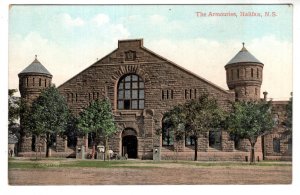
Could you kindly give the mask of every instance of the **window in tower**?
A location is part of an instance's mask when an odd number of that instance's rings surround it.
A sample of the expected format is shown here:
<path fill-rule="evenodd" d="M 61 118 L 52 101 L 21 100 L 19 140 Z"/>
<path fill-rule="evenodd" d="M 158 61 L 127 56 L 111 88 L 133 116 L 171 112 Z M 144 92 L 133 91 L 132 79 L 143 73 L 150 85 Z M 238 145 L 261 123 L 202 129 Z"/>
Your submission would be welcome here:
<path fill-rule="evenodd" d="M 252 67 L 251 70 L 251 77 L 253 78 L 254 71 Z"/>
<path fill-rule="evenodd" d="M 239 80 L 240 73 L 239 69 L 237 69 L 237 77 Z"/>

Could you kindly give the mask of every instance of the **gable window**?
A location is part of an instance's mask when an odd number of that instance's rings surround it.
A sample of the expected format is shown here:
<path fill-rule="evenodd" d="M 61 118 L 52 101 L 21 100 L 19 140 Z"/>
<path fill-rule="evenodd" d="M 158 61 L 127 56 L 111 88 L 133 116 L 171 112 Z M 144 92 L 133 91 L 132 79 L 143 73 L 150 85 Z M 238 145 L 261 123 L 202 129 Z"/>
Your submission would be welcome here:
<path fill-rule="evenodd" d="M 134 74 L 124 76 L 119 82 L 118 87 L 118 92 L 117 96 L 118 102 L 118 109 L 123 110 L 131 110 L 144 109 L 144 81 L 139 76 Z"/>

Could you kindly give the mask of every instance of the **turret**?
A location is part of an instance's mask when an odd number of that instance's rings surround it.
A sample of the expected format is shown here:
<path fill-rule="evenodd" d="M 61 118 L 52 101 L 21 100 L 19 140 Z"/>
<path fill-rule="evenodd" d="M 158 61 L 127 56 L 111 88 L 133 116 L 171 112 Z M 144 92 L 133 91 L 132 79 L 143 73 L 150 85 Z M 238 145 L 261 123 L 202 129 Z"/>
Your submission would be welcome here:
<path fill-rule="evenodd" d="M 51 85 L 52 77 L 51 73 L 38 61 L 37 56 L 35 56 L 35 60 L 27 67 L 21 72 L 18 74 L 19 80 L 19 88 L 22 99 L 23 98 L 29 102 L 30 103 L 36 98 L 40 95 L 41 91 Z"/>
<path fill-rule="evenodd" d="M 226 74 L 226 78 L 227 84 L 230 90 L 234 90 L 235 94 L 236 100 L 255 100 L 260 99 L 260 92 L 263 76 L 263 63 L 258 60 L 245 48 L 245 44 L 243 42 L 243 47 L 225 66 Z"/>

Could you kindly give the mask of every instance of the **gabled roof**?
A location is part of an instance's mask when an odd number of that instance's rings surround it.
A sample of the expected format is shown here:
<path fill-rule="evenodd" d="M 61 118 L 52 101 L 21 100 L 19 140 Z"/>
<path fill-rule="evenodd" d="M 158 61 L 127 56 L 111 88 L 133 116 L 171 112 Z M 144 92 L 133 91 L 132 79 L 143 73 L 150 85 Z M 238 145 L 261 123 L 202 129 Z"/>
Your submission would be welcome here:
<path fill-rule="evenodd" d="M 159 59 L 163 61 L 167 62 L 177 68 L 199 79 L 213 87 L 225 93 L 231 93 L 230 91 L 226 90 L 215 84 L 207 80 L 192 72 L 173 62 L 169 60 L 150 50 L 143 46 L 143 39 L 128 39 L 124 40 L 118 40 L 118 48 L 117 48 L 99 60 L 83 70 L 71 78 L 69 79 L 58 87 L 59 88 L 69 81 L 76 77 L 78 75 L 85 71 L 96 64 L 109 56 L 113 53 L 117 51 L 121 47 L 123 43 L 126 48 L 126 46 L 129 43 L 135 43 L 135 45 L 139 47 L 143 50 L 149 53 Z"/>
<path fill-rule="evenodd" d="M 259 63 L 262 64 L 262 62 L 261 62 L 257 59 L 244 47 L 244 42 L 243 44 L 243 48 L 229 61 L 226 65 L 238 63 L 249 62 Z"/>
<path fill-rule="evenodd" d="M 50 72 L 37 60 L 37 56 L 35 56 L 35 60 L 27 67 L 21 72 L 19 74 L 37 73 L 50 75 L 52 76 Z"/>

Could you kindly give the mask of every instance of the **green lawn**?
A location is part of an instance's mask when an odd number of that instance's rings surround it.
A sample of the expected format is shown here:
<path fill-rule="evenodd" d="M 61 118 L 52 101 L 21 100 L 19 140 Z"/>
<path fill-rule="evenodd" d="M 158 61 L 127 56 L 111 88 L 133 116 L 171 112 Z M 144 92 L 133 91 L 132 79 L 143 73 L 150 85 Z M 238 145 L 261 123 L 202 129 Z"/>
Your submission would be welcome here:
<path fill-rule="evenodd" d="M 115 161 L 117 160 L 110 161 L 88 160 L 82 160 L 68 159 L 70 160 L 62 159 L 43 159 L 39 160 L 31 159 L 23 160 L 9 159 L 8 164 L 9 169 L 15 168 L 24 169 L 45 169 L 53 167 L 62 167 L 66 168 L 71 167 L 77 167 L 108 168 L 155 168 L 160 167 L 167 164 L 174 165 L 178 164 L 181 165 L 189 165 L 199 167 L 235 167 L 244 166 L 242 167 L 251 166 L 292 166 L 291 162 L 280 162 L 276 161 L 270 162 L 271 161 L 265 162 L 259 162 L 253 165 L 245 162 L 205 162 L 199 161 L 201 162 L 187 161 L 159 161 L 159 162 L 140 160 L 135 160 L 133 161 L 129 160 Z"/>

